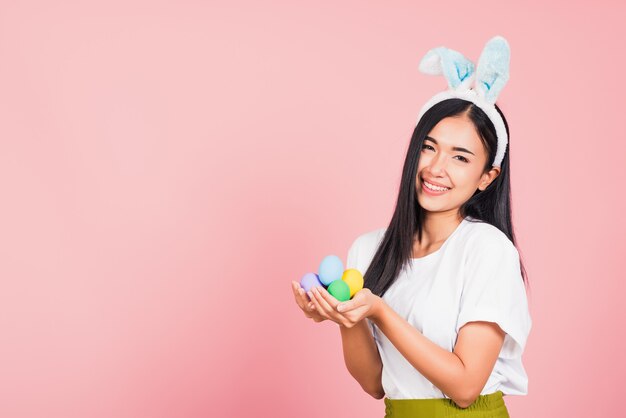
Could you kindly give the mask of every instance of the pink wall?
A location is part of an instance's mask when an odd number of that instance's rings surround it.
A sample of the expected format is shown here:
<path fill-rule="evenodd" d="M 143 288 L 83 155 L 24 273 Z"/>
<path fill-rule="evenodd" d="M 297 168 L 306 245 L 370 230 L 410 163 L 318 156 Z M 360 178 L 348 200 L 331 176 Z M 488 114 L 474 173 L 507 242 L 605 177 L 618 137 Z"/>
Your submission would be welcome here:
<path fill-rule="evenodd" d="M 445 87 L 445 79 L 419 74 L 418 61 L 429 48 L 445 44 L 476 60 L 486 40 L 498 33 L 512 45 L 511 78 L 498 101 L 510 123 L 515 225 L 531 284 L 529 297 L 534 326 L 523 358 L 530 379 L 528 396 L 505 398 L 512 417 L 601 416 L 620 409 L 626 364 L 623 353 L 625 214 L 624 57 L 624 2 L 473 2 L 453 7 L 447 2 L 365 5 L 361 2 L 248 2 L 152 1 L 52 2 L 27 0 L 0 4 L 0 417 L 189 417 L 212 416 L 383 417 L 384 404 L 367 396 L 344 368 L 338 329 L 334 323 L 315 324 L 304 319 L 291 298 L 290 282 L 314 267 L 327 253 L 344 256 L 356 235 L 387 224 L 394 204 L 403 158 L 422 103 Z"/>

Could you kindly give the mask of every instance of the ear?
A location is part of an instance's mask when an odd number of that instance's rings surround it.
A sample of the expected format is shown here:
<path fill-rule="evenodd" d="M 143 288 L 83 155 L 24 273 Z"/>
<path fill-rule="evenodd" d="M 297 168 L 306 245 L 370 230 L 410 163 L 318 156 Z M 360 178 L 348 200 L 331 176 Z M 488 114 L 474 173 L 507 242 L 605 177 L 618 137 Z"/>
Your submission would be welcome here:
<path fill-rule="evenodd" d="M 509 79 L 510 49 L 506 39 L 498 35 L 489 40 L 486 44 L 481 54 L 477 65 L 476 76 L 476 84 L 475 88 L 479 94 L 483 96 L 488 103 L 494 104 L 499 94 Z"/>
<path fill-rule="evenodd" d="M 434 75 L 439 75 L 443 73 L 448 83 L 449 88 L 454 89 L 469 89 L 474 81 L 474 63 L 455 50 L 444 47 L 438 47 L 428 51 L 419 63 L 419 70 L 425 74 Z"/>
<path fill-rule="evenodd" d="M 493 166 L 486 174 L 485 172 L 481 178 L 481 180 L 478 186 L 479 191 L 483 191 L 500 175 L 501 171 L 500 167 Z"/>

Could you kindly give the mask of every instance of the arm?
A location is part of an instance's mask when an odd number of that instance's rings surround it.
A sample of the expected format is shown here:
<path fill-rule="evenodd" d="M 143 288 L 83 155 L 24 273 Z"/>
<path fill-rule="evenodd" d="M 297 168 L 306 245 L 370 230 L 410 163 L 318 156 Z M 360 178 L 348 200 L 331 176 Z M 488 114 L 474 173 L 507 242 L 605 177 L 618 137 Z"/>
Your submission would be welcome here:
<path fill-rule="evenodd" d="M 355 309 L 345 315 L 340 313 L 337 309 L 339 302 L 323 288 L 319 287 L 311 290 L 308 294 L 316 311 L 322 318 L 332 320 L 340 325 L 344 359 L 348 371 L 368 394 L 377 399 L 381 399 L 385 395 L 382 385 L 382 362 L 374 339 L 364 316 L 370 310 L 367 306 Z M 366 294 L 372 294 L 366 290 L 356 293 L 352 301 L 353 303 L 364 298 Z"/>
<path fill-rule="evenodd" d="M 395 312 L 381 299 L 375 312 L 370 318 L 408 361 L 411 365 L 449 397 L 461 408 L 465 408 L 471 405 L 478 396 L 486 383 L 492 371 L 503 343 L 505 334 L 496 323 L 488 322 L 469 322 L 459 330 L 457 341 L 453 352 L 449 352 L 430 340 Z"/>
<path fill-rule="evenodd" d="M 350 328 L 340 325 L 344 359 L 348 371 L 368 394 L 376 399 L 382 399 L 385 394 L 382 385 L 382 362 L 376 344 L 367 324 L 367 319 L 363 319 Z"/>

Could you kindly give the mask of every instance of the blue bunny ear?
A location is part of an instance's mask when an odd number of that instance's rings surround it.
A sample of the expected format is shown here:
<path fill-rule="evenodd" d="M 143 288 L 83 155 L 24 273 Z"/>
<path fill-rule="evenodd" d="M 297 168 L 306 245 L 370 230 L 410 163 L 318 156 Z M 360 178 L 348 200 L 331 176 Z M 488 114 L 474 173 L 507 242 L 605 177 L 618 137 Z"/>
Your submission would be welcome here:
<path fill-rule="evenodd" d="M 434 75 L 439 75 L 443 73 L 451 89 L 469 89 L 474 79 L 474 63 L 455 50 L 444 47 L 437 47 L 428 51 L 419 64 L 419 70 L 425 74 Z"/>
<path fill-rule="evenodd" d="M 509 79 L 510 49 L 506 39 L 498 35 L 489 40 L 485 45 L 478 61 L 476 73 L 476 89 L 478 93 L 484 97 L 487 102 L 493 104 Z"/>

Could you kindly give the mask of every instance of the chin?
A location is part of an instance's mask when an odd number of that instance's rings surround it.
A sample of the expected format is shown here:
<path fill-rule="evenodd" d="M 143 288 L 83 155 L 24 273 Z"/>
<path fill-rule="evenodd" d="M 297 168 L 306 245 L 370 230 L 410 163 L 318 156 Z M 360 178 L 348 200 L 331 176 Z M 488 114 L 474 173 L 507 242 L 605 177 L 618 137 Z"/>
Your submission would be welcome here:
<path fill-rule="evenodd" d="M 451 205 L 449 201 L 434 202 L 433 200 L 426 198 L 421 197 L 423 196 L 418 196 L 417 199 L 418 203 L 424 210 L 432 212 L 443 212 L 451 210 L 454 206 L 453 204 Z"/>

